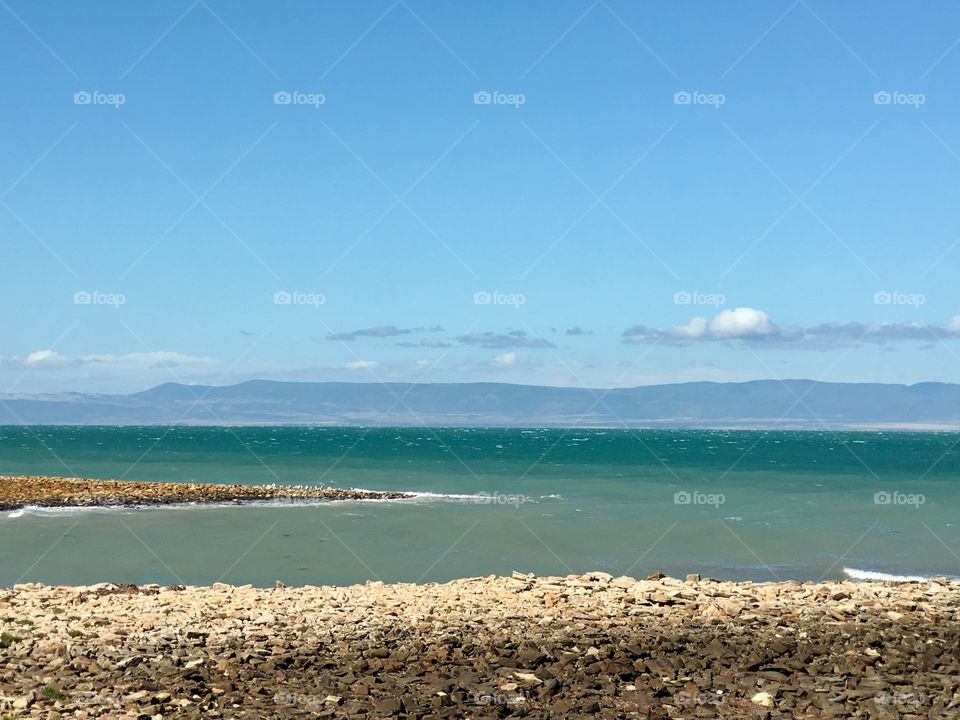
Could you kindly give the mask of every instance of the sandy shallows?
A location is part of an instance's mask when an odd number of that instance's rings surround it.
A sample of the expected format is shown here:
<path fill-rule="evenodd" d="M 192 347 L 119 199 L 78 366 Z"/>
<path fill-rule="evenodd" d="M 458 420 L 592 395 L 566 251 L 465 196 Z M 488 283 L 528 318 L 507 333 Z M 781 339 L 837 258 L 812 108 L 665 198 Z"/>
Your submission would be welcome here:
<path fill-rule="evenodd" d="M 403 493 L 299 486 L 261 485 L 254 486 L 192 483 L 143 482 L 35 476 L 0 476 L 0 510 L 10 510 L 27 506 L 60 507 L 158 505 L 184 503 L 242 502 L 272 500 L 354 500 L 411 498 L 411 494 Z"/>
<path fill-rule="evenodd" d="M 188 589 L 105 585 L 73 589 L 26 584 L 0 593 L 0 700 L 10 717 L 269 718 L 279 717 L 432 718 L 488 717 L 789 718 L 960 718 L 960 623 L 960 584 L 941 580 L 921 584 L 789 583 L 755 584 L 661 578 L 642 581 L 596 573 L 585 576 L 476 578 L 437 584 L 259 589 L 221 585 Z"/>

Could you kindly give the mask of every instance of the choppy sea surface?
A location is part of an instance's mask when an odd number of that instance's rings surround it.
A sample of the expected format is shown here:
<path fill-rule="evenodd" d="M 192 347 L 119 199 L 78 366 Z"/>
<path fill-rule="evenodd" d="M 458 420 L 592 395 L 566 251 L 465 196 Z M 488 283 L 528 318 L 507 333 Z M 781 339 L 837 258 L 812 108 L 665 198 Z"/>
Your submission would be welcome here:
<path fill-rule="evenodd" d="M 243 583 L 350 584 L 367 580 L 425 582 L 518 570 L 561 575 L 597 570 L 642 577 L 653 571 L 751 580 L 960 576 L 960 433 L 559 429 L 223 427 L 70 427 L 0 427 L 0 474 L 61 475 L 111 479 L 320 485 L 415 492 L 412 500 L 71 510 L 30 508 L 0 513 L 0 587 L 27 581 L 76 585 L 104 581 L 173 584 Z"/>

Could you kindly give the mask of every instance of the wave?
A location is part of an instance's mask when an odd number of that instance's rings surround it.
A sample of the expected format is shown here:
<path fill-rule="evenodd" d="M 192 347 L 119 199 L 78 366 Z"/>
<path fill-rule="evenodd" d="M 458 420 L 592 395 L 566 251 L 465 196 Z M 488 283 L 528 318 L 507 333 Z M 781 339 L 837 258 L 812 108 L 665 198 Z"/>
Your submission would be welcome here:
<path fill-rule="evenodd" d="M 76 513 L 95 513 L 114 512 L 122 510 L 128 510 L 134 508 L 122 506 L 76 506 L 54 507 L 28 505 L 9 512 L 6 516 L 9 519 L 18 519 L 26 516 L 37 517 L 59 517 L 72 515 Z"/>
<path fill-rule="evenodd" d="M 231 501 L 203 502 L 185 502 L 154 504 L 73 506 L 52 507 L 42 506 L 27 506 L 8 512 L 5 517 L 9 519 L 18 519 L 26 517 L 68 517 L 78 513 L 155 512 L 178 510 L 194 510 L 250 507 L 288 508 L 318 506 L 342 507 L 346 504 L 358 503 L 403 502 L 403 499 L 349 499 L 336 501 L 306 498 L 304 499 L 270 499 L 235 502 Z"/>
<path fill-rule="evenodd" d="M 437 501 L 461 501 L 476 502 L 484 496 L 477 494 L 440 493 L 425 491 L 411 491 L 414 500 Z"/>
<path fill-rule="evenodd" d="M 843 567 L 843 573 L 853 580 L 870 581 L 911 582 L 928 582 L 932 577 L 915 575 L 903 575 L 889 574 L 883 572 Z"/>
<path fill-rule="evenodd" d="M 566 501 L 565 497 L 558 494 L 553 494 L 533 496 L 520 493 L 491 492 L 482 492 L 470 494 L 442 493 L 423 491 L 409 491 L 415 500 L 436 501 L 467 502 L 479 504 L 496 504 L 508 505 L 528 503 L 537 503 L 544 500 Z"/>
<path fill-rule="evenodd" d="M 525 496 L 520 494 L 490 493 L 483 492 L 472 494 L 442 493 L 423 491 L 403 491 L 409 493 L 410 498 L 373 498 L 336 500 L 305 498 L 278 498 L 246 501 L 186 502 L 156 504 L 69 506 L 53 507 L 30 505 L 8 512 L 5 517 L 10 520 L 26 517 L 61 517 L 81 513 L 107 513 L 123 511 L 155 511 L 183 509 L 209 509 L 242 507 L 267 507 L 271 508 L 300 507 L 340 507 L 356 503 L 369 504 L 373 503 L 452 502 L 478 504 L 511 505 L 526 503 L 536 503 L 542 500 L 566 500 L 560 495 Z M 362 492 L 364 488 L 350 488 Z"/>

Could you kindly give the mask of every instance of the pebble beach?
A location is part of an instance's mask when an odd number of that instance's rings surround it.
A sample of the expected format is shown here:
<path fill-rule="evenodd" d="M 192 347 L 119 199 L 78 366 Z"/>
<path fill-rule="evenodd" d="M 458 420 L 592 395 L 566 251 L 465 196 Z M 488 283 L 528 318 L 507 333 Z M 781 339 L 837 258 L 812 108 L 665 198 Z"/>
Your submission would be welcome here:
<path fill-rule="evenodd" d="M 522 716 L 536 718 L 960 718 L 960 583 L 941 579 L 920 583 L 742 583 L 653 575 L 645 581 L 599 573 L 545 578 L 516 572 L 512 576 L 466 578 L 443 584 L 367 584 L 348 586 L 254 588 L 250 586 L 169 587 L 104 584 L 82 587 L 55 587 L 24 583 L 0 593 L 0 718 L 180 718 L 377 717 L 440 718 Z"/>

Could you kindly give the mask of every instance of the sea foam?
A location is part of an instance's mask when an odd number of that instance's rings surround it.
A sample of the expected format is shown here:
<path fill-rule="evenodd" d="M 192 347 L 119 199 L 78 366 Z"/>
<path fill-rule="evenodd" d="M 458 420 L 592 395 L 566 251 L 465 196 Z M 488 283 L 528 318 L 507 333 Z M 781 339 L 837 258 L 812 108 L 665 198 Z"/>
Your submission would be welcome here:
<path fill-rule="evenodd" d="M 843 567 L 843 573 L 853 580 L 872 581 L 911 582 L 925 582 L 929 580 L 929 577 L 914 575 L 903 575 L 889 574 L 883 572 Z"/>

